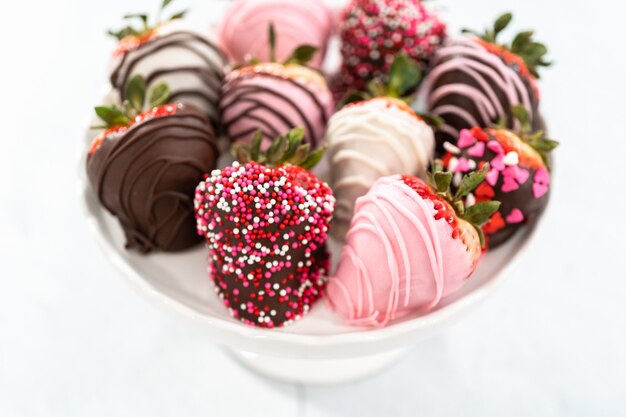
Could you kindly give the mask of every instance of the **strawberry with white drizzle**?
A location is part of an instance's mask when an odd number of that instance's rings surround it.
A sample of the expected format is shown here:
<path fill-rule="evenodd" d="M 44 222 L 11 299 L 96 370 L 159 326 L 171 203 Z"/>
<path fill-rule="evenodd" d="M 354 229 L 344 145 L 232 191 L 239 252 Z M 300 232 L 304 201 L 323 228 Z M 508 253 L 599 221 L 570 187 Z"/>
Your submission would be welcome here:
<path fill-rule="evenodd" d="M 549 201 L 551 177 L 548 155 L 559 143 L 546 138 L 543 131 L 532 132 L 528 114 L 523 106 L 516 106 L 511 110 L 522 127 L 520 133 L 502 128 L 482 128 L 463 129 L 457 141 L 453 144 L 446 142 L 444 146 L 448 153 L 442 159 L 446 168 L 455 174 L 457 180 L 452 182 L 458 184 L 460 177 L 475 168 L 489 163 L 491 168 L 486 177 L 486 181 L 467 197 L 467 203 L 497 200 L 501 202 L 501 207 L 482 228 L 490 248 L 499 246 L 515 234 L 522 226 L 536 221 L 545 209 Z"/>
<path fill-rule="evenodd" d="M 353 93 L 346 98 L 350 103 L 334 114 L 329 123 L 326 139 L 329 148 L 328 153 L 331 164 L 331 177 L 330 184 L 338 201 L 331 232 L 335 238 L 343 239 L 350 225 L 356 199 L 366 193 L 378 178 L 395 174 L 417 175 L 424 178 L 429 162 L 433 158 L 434 148 L 434 133 L 430 125 L 407 104 L 404 96 L 416 86 L 421 77 L 421 72 L 417 64 L 406 55 L 400 54 L 396 58 L 391 68 L 389 82 L 385 84 L 379 80 L 370 82 L 368 92 Z"/>
<path fill-rule="evenodd" d="M 329 256 L 325 243 L 335 201 L 330 188 L 307 170 L 321 160 L 323 148 L 309 154 L 309 144 L 302 145 L 304 131 L 300 128 L 277 138 L 265 153 L 260 150 L 263 134 L 257 131 L 250 146 L 242 145 L 233 148 L 238 161 L 222 170 L 216 170 L 196 188 L 195 207 L 198 232 L 206 238 L 210 249 L 209 260 L 211 276 L 220 297 L 233 316 L 247 324 L 270 328 L 286 325 L 301 318 L 321 295 L 326 285 L 326 275 L 329 265 Z"/>
<path fill-rule="evenodd" d="M 367 195 L 358 199 L 352 223 L 337 271 L 330 277 L 327 292 L 330 307 L 342 315 L 349 325 L 381 327 L 396 319 L 435 308 L 443 298 L 457 291 L 473 273 L 481 253 L 482 234 L 479 227 L 500 205 L 496 202 L 484 202 L 466 209 L 461 200 L 484 180 L 488 167 L 465 177 L 462 185 L 455 195 L 450 194 L 450 185 L 453 175 L 443 171 L 437 163 L 429 185 L 417 177 L 395 175 L 379 179 Z"/>

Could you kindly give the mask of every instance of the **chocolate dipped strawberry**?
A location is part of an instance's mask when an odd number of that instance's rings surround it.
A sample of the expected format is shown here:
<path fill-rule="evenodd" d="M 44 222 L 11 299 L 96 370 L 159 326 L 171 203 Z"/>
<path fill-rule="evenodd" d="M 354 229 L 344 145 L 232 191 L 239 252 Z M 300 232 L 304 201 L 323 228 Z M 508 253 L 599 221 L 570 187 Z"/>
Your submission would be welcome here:
<path fill-rule="evenodd" d="M 202 111 L 211 119 L 215 127 L 218 123 L 217 103 L 226 65 L 226 57 L 214 41 L 210 40 L 204 32 L 189 29 L 182 21 L 187 11 L 170 14 L 169 18 L 161 19 L 162 14 L 172 1 L 164 0 L 156 18 L 151 20 L 147 14 L 141 13 L 126 15 L 124 19 L 139 21 L 140 25 L 129 24 L 121 29 L 108 32 L 118 41 L 110 62 L 110 83 L 118 93 L 121 103 L 127 99 L 124 88 L 128 81 L 135 75 L 143 75 L 149 88 L 163 82 L 167 83 L 171 92 L 171 100 L 192 105 Z"/>
<path fill-rule="evenodd" d="M 442 144 L 446 141 L 455 141 L 462 129 L 468 129 L 475 126 L 488 127 L 501 120 L 507 120 L 507 128 L 519 130 L 520 126 L 510 112 L 512 106 L 523 105 L 529 114 L 530 121 L 534 129 L 543 129 L 543 122 L 539 113 L 539 104 L 540 98 L 538 82 L 540 68 L 551 65 L 544 59 L 547 52 L 546 47 L 533 39 L 533 31 L 520 32 L 510 44 L 500 42 L 499 36 L 508 26 L 512 19 L 512 14 L 506 13 L 499 17 L 491 28 L 482 33 L 466 30 L 467 36 L 448 39 L 432 58 L 430 71 L 421 86 L 418 96 L 426 99 L 426 111 L 442 118 L 445 122 L 437 134 L 438 152 L 443 152 Z"/>
<path fill-rule="evenodd" d="M 262 132 L 255 134 L 251 145 L 236 145 L 233 153 L 239 161 L 221 170 L 216 170 L 196 188 L 195 205 L 198 232 L 208 241 L 210 273 L 217 292 L 233 316 L 246 324 L 269 328 L 286 325 L 301 318 L 321 296 L 326 284 L 326 276 L 329 266 L 329 255 L 325 244 L 335 202 L 331 189 L 307 170 L 321 160 L 323 149 L 309 153 L 309 144 L 302 145 L 304 129 L 296 129 L 284 136 L 279 136 L 266 152 L 261 151 Z"/>
<path fill-rule="evenodd" d="M 276 136 L 302 125 L 305 131 L 305 140 L 313 149 L 320 146 L 324 137 L 327 122 L 333 112 L 334 106 L 332 95 L 325 80 L 319 72 L 305 66 L 315 54 L 318 48 L 308 45 L 301 46 L 283 63 L 275 62 L 275 38 L 273 26 L 270 25 L 269 32 L 271 62 L 262 63 L 255 60 L 251 64 L 232 71 L 227 77 L 222 89 L 222 96 L 219 107 L 222 115 L 222 123 L 226 134 L 232 142 L 248 143 L 255 131 L 261 130 L 264 138 L 261 147 L 266 150 Z"/>
<path fill-rule="evenodd" d="M 327 292 L 329 305 L 351 325 L 381 327 L 395 319 L 433 309 L 446 297 L 458 290 L 474 272 L 481 253 L 482 235 L 479 226 L 498 209 L 499 203 L 491 201 L 465 207 L 462 199 L 484 180 L 488 167 L 465 177 L 457 193 L 451 194 L 452 173 L 442 171 L 439 163 L 430 176 L 432 186 L 416 177 L 396 175 L 382 178 L 377 181 L 367 195 L 359 199 L 337 271 L 330 277 Z"/>
<path fill-rule="evenodd" d="M 490 248 L 494 248 L 509 240 L 523 225 L 535 222 L 544 211 L 549 201 L 551 178 L 549 162 L 549 153 L 558 146 L 557 142 L 546 138 L 543 131 L 533 132 L 528 114 L 523 106 L 516 106 L 512 110 L 522 128 L 517 132 L 502 128 L 476 128 L 462 130 L 455 144 L 444 143 L 447 152 L 443 159 L 445 168 L 455 174 L 457 185 L 461 176 L 476 168 L 488 163 L 491 167 L 486 176 L 486 181 L 466 197 L 471 203 L 496 200 L 501 201 L 501 207 L 482 228 Z"/>
<path fill-rule="evenodd" d="M 332 116 L 329 123 L 326 138 L 331 169 L 331 183 L 337 202 L 331 234 L 338 239 L 343 239 L 350 225 L 356 199 L 367 193 L 373 184 L 381 177 L 397 174 L 416 175 L 424 178 L 429 162 L 433 158 L 434 148 L 434 133 L 430 125 L 407 104 L 405 96 L 416 86 L 421 77 L 421 71 L 415 62 L 405 55 L 401 54 L 396 57 L 390 73 L 389 81 L 386 85 L 381 80 L 371 81 L 367 92 L 354 92 L 346 99 L 352 101 Z"/>
<path fill-rule="evenodd" d="M 201 242 L 195 231 L 193 205 L 194 189 L 205 173 L 215 168 L 218 154 L 215 134 L 208 118 L 200 111 L 188 105 L 169 102 L 169 90 L 165 84 L 158 85 L 152 90 L 148 110 L 144 109 L 146 90 L 145 80 L 140 76 L 134 76 L 125 88 L 127 99 L 121 109 L 115 106 L 97 107 L 96 112 L 104 123 L 104 130 L 93 141 L 87 156 L 87 174 L 92 187 L 102 205 L 118 219 L 126 235 L 126 247 L 145 253 L 152 251 L 180 251 Z"/>
<path fill-rule="evenodd" d="M 446 37 L 446 25 L 419 0 L 351 0 L 341 13 L 339 27 L 342 44 L 341 51 L 343 62 L 338 79 L 333 83 L 339 96 L 352 89 L 364 90 L 368 82 L 376 78 L 388 76 L 395 56 L 402 53 L 425 66 L 434 52 Z"/>

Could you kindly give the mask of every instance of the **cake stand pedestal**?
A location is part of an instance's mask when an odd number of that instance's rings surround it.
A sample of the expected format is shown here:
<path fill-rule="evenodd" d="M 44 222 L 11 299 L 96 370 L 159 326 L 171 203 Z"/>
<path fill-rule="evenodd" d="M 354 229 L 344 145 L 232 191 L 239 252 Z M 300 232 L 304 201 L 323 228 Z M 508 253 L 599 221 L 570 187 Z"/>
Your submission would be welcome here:
<path fill-rule="evenodd" d="M 336 359 L 299 359 L 281 358 L 257 354 L 223 347 L 223 349 L 233 358 L 247 368 L 263 376 L 286 382 L 309 385 L 328 385 L 345 383 L 355 381 L 371 375 L 389 367 L 393 363 L 399 360 L 409 352 L 410 348 L 402 348 L 375 355 Z"/>

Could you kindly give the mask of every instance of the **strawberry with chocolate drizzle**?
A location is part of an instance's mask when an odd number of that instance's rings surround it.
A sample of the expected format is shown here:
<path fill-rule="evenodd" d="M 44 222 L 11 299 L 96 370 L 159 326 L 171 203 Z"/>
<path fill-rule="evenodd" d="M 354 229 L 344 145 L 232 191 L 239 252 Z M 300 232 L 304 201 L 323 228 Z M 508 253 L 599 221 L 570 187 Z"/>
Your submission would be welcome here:
<path fill-rule="evenodd" d="M 498 202 L 489 201 L 466 207 L 462 199 L 483 182 L 489 168 L 485 167 L 464 177 L 462 184 L 454 194 L 449 190 L 454 174 L 442 171 L 442 166 L 436 161 L 430 174 L 431 185 L 416 177 L 395 175 L 379 179 L 367 194 L 358 200 L 337 271 L 330 278 L 327 293 L 330 306 L 347 320 L 350 325 L 379 327 L 404 316 L 432 310 L 446 297 L 457 291 L 474 272 L 481 254 L 482 234 L 480 227 L 498 208 Z"/>
<path fill-rule="evenodd" d="M 322 157 L 323 148 L 310 153 L 308 144 L 303 144 L 304 130 L 299 128 L 276 138 L 266 152 L 260 151 L 264 133 L 257 131 L 250 145 L 239 144 L 232 149 L 238 161 L 223 169 L 213 171 L 209 177 L 197 186 L 195 198 L 195 208 L 198 232 L 208 241 L 210 273 L 220 297 L 233 316 L 246 324 L 269 328 L 286 325 L 300 319 L 320 296 L 326 285 L 326 276 L 329 266 L 329 255 L 325 244 L 335 202 L 331 189 L 309 171 Z"/>
<path fill-rule="evenodd" d="M 203 113 L 188 105 L 173 103 L 169 100 L 169 90 L 166 84 L 159 84 L 152 90 L 146 111 L 146 81 L 140 76 L 134 76 L 125 88 L 127 99 L 121 107 L 113 106 L 96 107 L 96 113 L 104 123 L 104 130 L 93 140 L 87 156 L 87 174 L 93 189 L 102 205 L 118 219 L 125 233 L 127 247 L 145 253 L 156 250 L 167 251 L 178 251 L 188 248 L 201 241 L 195 232 L 193 205 L 194 189 L 205 173 L 215 168 L 218 155 L 217 141 L 209 120 Z"/>
<path fill-rule="evenodd" d="M 270 62 L 263 62 L 253 59 L 249 64 L 234 70 L 228 75 L 222 88 L 222 95 L 219 106 L 225 133 L 233 143 L 249 143 L 254 131 L 261 130 L 264 136 L 261 148 L 267 149 L 274 138 L 287 131 L 302 126 L 305 132 L 305 141 L 313 149 L 321 146 L 327 123 L 334 109 L 334 101 L 325 79 L 318 71 L 306 66 L 317 52 L 317 47 L 307 45 L 299 46 L 285 62 L 276 62 L 276 38 L 273 25 L 268 28 Z"/>
<path fill-rule="evenodd" d="M 125 20 L 139 21 L 140 25 L 130 24 L 118 30 L 108 32 L 118 41 L 111 59 L 110 68 L 110 81 L 112 86 L 119 94 L 120 103 L 127 99 L 123 88 L 134 75 L 143 75 L 149 88 L 165 81 L 170 87 L 172 100 L 192 105 L 205 113 L 212 121 L 215 127 L 218 123 L 217 102 L 226 64 L 225 55 L 216 44 L 204 33 L 188 29 L 182 21 L 187 11 L 175 12 L 165 19 L 160 18 L 173 0 L 163 0 L 155 19 L 150 19 L 146 13 L 135 13 L 124 16 Z"/>
<path fill-rule="evenodd" d="M 525 224 L 535 222 L 546 208 L 549 200 L 551 178 L 549 160 L 549 153 L 558 146 L 558 142 L 546 138 L 543 131 L 533 131 L 528 114 L 523 106 L 515 106 L 511 111 L 521 126 L 520 132 L 516 132 L 500 127 L 484 129 L 476 127 L 471 129 L 463 129 L 455 143 L 446 142 L 444 146 L 447 152 L 443 159 L 445 168 L 454 173 L 457 181 L 466 173 L 489 163 L 491 167 L 486 176 L 486 181 L 477 188 L 474 193 L 467 196 L 466 202 L 470 203 L 497 200 L 501 202 L 501 207 L 482 228 L 491 248 L 501 245 Z"/>

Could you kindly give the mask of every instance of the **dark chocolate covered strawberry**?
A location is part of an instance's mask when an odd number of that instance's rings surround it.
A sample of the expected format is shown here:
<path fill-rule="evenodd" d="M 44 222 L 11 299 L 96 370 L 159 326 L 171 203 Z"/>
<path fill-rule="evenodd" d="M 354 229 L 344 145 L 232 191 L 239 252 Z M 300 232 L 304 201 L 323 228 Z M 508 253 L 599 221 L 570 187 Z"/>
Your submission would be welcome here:
<path fill-rule="evenodd" d="M 233 316 L 247 324 L 270 328 L 285 325 L 301 318 L 321 295 L 326 283 L 329 260 L 325 242 L 335 203 L 331 189 L 307 170 L 320 160 L 324 150 L 309 153 L 309 144 L 301 145 L 305 130 L 297 129 L 276 139 L 266 152 L 260 150 L 263 134 L 259 131 L 254 137 L 251 145 L 241 145 L 234 148 L 234 153 L 239 161 L 221 170 L 215 171 L 196 188 L 195 205 L 198 232 L 207 239 L 210 251 L 209 260 L 211 275 L 218 293 Z"/>
<path fill-rule="evenodd" d="M 540 96 L 537 82 L 540 68 L 551 64 L 544 59 L 548 49 L 533 38 L 534 32 L 528 31 L 518 33 L 510 44 L 500 42 L 500 35 L 508 26 L 512 19 L 512 14 L 506 13 L 499 17 L 493 26 L 482 33 L 466 30 L 467 35 L 448 39 L 432 58 L 430 71 L 421 86 L 418 96 L 426 100 L 426 111 L 444 119 L 444 124 L 437 134 L 438 151 L 443 153 L 443 142 L 456 140 L 461 130 L 476 126 L 487 127 L 503 119 L 508 121 L 507 128 L 519 130 L 520 126 L 510 112 L 512 106 L 523 105 L 529 114 L 531 125 L 536 129 L 541 129 L 543 124 L 539 111 L 539 102 Z"/>
<path fill-rule="evenodd" d="M 447 153 L 443 159 L 446 168 L 456 174 L 457 180 L 464 174 L 489 163 L 491 167 L 486 176 L 486 181 L 477 188 L 474 193 L 468 196 L 468 203 L 496 200 L 501 202 L 501 207 L 482 228 L 491 249 L 505 242 L 523 225 L 536 221 L 548 204 L 551 179 L 548 155 L 559 143 L 546 138 L 543 131 L 532 132 L 529 116 L 523 106 L 516 106 L 512 111 L 521 125 L 521 129 L 518 133 L 502 128 L 481 128 L 463 129 L 458 139 L 454 144 L 444 143 Z"/>
<path fill-rule="evenodd" d="M 203 178 L 203 174 L 215 168 L 218 155 L 215 133 L 207 116 L 191 106 L 178 103 L 169 103 L 169 90 L 165 84 L 160 84 L 152 91 L 148 110 L 144 111 L 146 84 L 141 76 L 131 78 L 125 90 L 128 98 L 121 109 L 115 106 L 97 107 L 96 112 L 105 124 L 105 130 L 94 139 L 87 155 L 87 173 L 91 184 L 101 203 L 119 220 L 126 236 L 126 246 L 144 253 L 155 250 L 174 251 L 185 249 L 200 242 L 194 227 L 193 198 L 195 186 Z"/>

